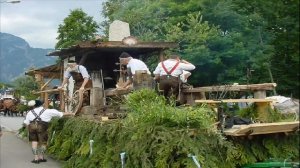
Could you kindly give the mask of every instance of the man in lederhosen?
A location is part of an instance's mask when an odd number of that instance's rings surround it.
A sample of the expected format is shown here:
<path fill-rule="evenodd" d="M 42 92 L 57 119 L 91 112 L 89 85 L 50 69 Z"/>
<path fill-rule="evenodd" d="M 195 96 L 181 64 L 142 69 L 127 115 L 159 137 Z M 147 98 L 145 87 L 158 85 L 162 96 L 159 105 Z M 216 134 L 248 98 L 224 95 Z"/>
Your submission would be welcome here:
<path fill-rule="evenodd" d="M 67 68 L 65 72 L 64 73 L 64 78 L 62 83 L 60 87 L 57 88 L 63 88 L 66 83 L 68 83 L 70 77 L 72 76 L 75 81 L 75 90 L 83 90 L 86 88 L 90 88 L 92 83 L 90 79 L 90 75 L 88 73 L 86 69 L 83 65 L 79 65 L 73 60 L 69 60 L 67 64 Z"/>
<path fill-rule="evenodd" d="M 67 68 L 64 73 L 64 78 L 62 84 L 58 89 L 62 89 L 63 88 L 65 84 L 69 82 L 69 79 L 72 75 L 73 80 L 75 81 L 74 90 L 84 91 L 85 88 L 91 88 L 92 86 L 92 81 L 91 81 L 89 73 L 88 73 L 86 68 L 82 65 L 78 65 L 74 60 L 69 60 L 67 64 Z M 83 97 L 83 102 L 85 105 L 89 104 L 89 94 L 88 92 L 84 92 Z"/>
<path fill-rule="evenodd" d="M 31 141 L 32 145 L 32 151 L 35 159 L 30 162 L 37 164 L 41 162 L 45 162 L 47 161 L 44 156 L 46 149 L 47 142 L 48 138 L 48 124 L 54 116 L 55 117 L 60 117 L 70 115 L 74 115 L 74 113 L 64 113 L 59 111 L 55 109 L 47 109 L 43 108 L 43 104 L 42 101 L 38 100 L 32 100 L 28 102 L 28 106 L 32 109 L 28 111 L 28 112 L 24 121 L 25 126 L 26 125 L 29 132 L 29 141 Z"/>
<path fill-rule="evenodd" d="M 179 89 L 180 83 L 181 81 L 179 77 L 183 72 L 183 70 L 189 71 L 195 69 L 195 66 L 189 62 L 184 60 L 180 60 L 178 55 L 171 55 L 168 59 L 159 63 L 153 73 L 155 75 L 154 79 L 158 82 L 159 82 L 159 89 L 163 91 L 163 95 L 168 99 L 172 96 L 177 97 L 179 93 Z"/>

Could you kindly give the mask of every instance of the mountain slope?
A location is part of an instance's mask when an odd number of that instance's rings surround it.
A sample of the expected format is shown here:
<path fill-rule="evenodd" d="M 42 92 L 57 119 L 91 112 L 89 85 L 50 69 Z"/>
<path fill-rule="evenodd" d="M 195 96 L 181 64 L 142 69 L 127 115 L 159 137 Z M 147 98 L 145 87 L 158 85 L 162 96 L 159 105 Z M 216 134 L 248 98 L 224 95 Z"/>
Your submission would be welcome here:
<path fill-rule="evenodd" d="M 46 54 L 54 50 L 52 49 L 31 48 L 29 44 L 23 39 L 19 37 L 9 34 L 0 32 L 0 47 L 1 51 L 0 58 L 0 82 L 8 83 L 12 81 L 16 78 L 23 75 L 25 71 L 32 67 L 41 67 L 53 64 L 55 63 L 56 58 L 46 56 Z"/>

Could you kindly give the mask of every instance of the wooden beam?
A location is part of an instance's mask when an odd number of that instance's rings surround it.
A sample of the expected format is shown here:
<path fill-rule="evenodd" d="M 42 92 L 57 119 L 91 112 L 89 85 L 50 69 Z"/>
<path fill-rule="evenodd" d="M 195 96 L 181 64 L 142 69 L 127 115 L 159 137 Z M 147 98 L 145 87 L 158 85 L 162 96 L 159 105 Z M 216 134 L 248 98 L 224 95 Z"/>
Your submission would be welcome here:
<path fill-rule="evenodd" d="M 56 93 L 60 91 L 59 89 L 48 89 L 50 90 L 45 90 L 34 92 L 33 91 L 34 94 L 47 93 Z"/>
<path fill-rule="evenodd" d="M 44 88 L 55 78 L 53 77 L 45 83 L 43 84 L 45 85 L 41 86 L 41 89 L 39 90 L 44 90 Z"/>
<path fill-rule="evenodd" d="M 234 136 L 246 136 L 253 135 L 266 134 L 286 132 L 290 132 L 295 131 L 295 128 L 299 129 L 299 121 L 294 121 L 292 122 L 286 122 L 266 123 L 257 123 L 246 125 L 234 125 L 232 128 L 224 130 L 225 135 Z"/>
<path fill-rule="evenodd" d="M 229 91 L 249 91 L 266 90 L 272 90 L 278 85 L 275 83 L 261 83 L 263 84 L 259 84 L 241 85 L 226 85 L 214 86 L 202 87 L 198 87 L 190 89 L 183 89 L 182 91 L 186 93 L 195 92 L 212 92 Z"/>
<path fill-rule="evenodd" d="M 195 100 L 196 103 L 228 103 L 230 102 L 234 103 L 239 102 L 251 102 L 255 103 L 260 102 L 272 102 L 277 100 L 271 99 L 224 99 L 222 100 Z"/>

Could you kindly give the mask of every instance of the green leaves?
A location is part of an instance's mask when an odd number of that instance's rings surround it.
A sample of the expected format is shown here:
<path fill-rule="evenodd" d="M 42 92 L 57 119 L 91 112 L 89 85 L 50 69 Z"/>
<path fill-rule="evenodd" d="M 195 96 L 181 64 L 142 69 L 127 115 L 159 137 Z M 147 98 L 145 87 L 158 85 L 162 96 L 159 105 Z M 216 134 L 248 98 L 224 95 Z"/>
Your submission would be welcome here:
<path fill-rule="evenodd" d="M 73 118 L 65 118 L 52 120 L 49 130 L 49 135 L 53 135 L 53 131 L 56 131 L 52 143 L 49 136 L 49 144 L 48 153 L 66 161 L 63 167 L 121 167 L 120 160 L 120 153 L 125 152 L 125 163 L 126 167 L 144 167 L 142 168 L 167 167 L 177 168 L 186 167 L 196 167 L 190 155 L 194 155 L 200 163 L 202 167 L 216 167 L 220 168 L 237 167 L 250 163 L 268 159 L 271 157 L 280 159 L 287 158 L 294 160 L 299 157 L 299 132 L 288 136 L 278 136 L 274 135 L 262 136 L 256 136 L 250 139 L 224 137 L 215 127 L 215 114 L 209 109 L 205 107 L 176 107 L 166 104 L 164 98 L 151 90 L 144 89 L 134 92 L 127 97 L 128 114 L 125 119 L 112 120 L 101 123 L 95 120 L 87 120 L 79 117 Z M 93 154 L 89 156 L 89 140 L 93 140 Z"/>
<path fill-rule="evenodd" d="M 66 18 L 64 20 L 63 24 L 60 24 L 58 30 L 59 35 L 58 35 L 57 39 L 58 41 L 55 47 L 57 49 L 67 48 L 71 46 L 76 44 L 81 41 L 85 41 L 94 39 L 96 32 L 99 27 L 92 17 L 89 16 L 80 9 L 74 9 L 76 10 L 71 10 L 71 11 L 70 15 Z"/>

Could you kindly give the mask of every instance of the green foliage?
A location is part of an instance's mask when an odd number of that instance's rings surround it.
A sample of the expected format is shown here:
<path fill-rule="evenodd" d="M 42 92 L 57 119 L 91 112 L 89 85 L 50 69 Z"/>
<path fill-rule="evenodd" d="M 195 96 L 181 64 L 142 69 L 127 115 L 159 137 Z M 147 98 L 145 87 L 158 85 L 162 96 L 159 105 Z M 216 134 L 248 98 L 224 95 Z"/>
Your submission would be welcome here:
<path fill-rule="evenodd" d="M 278 94 L 299 97 L 299 75 L 297 74 L 299 70 L 299 0 L 284 0 L 272 1 L 254 0 L 249 2 L 241 0 L 229 1 L 231 0 L 191 0 L 187 1 L 159 0 L 152 1 L 146 0 L 109 0 L 105 2 L 103 13 L 108 20 L 105 21 L 106 29 L 108 24 L 115 20 L 121 20 L 129 23 L 131 28 L 131 33 L 143 41 L 173 41 L 179 44 L 180 48 L 176 50 L 183 58 L 188 60 L 195 64 L 196 68 L 193 72 L 190 81 L 194 86 L 213 85 L 227 83 L 259 83 L 274 82 L 278 84 L 277 90 Z M 254 70 L 252 74 L 247 77 L 247 69 Z M 156 62 L 151 62 L 150 68 L 155 66 Z"/>
<path fill-rule="evenodd" d="M 29 106 L 22 104 L 19 103 L 17 106 L 17 111 L 22 112 L 24 112 L 30 110 Z"/>
<path fill-rule="evenodd" d="M 79 42 L 83 41 L 92 40 L 94 39 L 97 31 L 98 26 L 96 22 L 92 19 L 94 18 L 89 16 L 84 12 L 81 10 L 83 9 L 74 9 L 76 10 L 71 10 L 70 15 L 66 18 L 64 19 L 64 23 L 59 25 L 58 31 L 58 35 L 57 39 L 58 41 L 55 47 L 57 49 L 67 48 L 78 43 Z"/>
<path fill-rule="evenodd" d="M 38 88 L 38 84 L 33 77 L 29 76 L 21 76 L 13 81 L 14 89 L 15 87 L 15 92 L 17 95 L 21 95 L 25 97 L 25 99 L 29 100 L 34 99 L 36 99 L 38 95 L 33 94 L 32 91 L 37 90 Z"/>
<path fill-rule="evenodd" d="M 213 167 L 226 168 L 237 167 L 246 164 L 268 159 L 271 157 L 282 159 L 287 158 L 295 160 L 299 157 L 299 147 L 295 144 L 299 143 L 299 139 L 298 134 L 284 137 L 278 136 L 275 141 L 273 136 L 258 136 L 251 140 L 243 139 L 228 139 L 219 133 L 214 126 L 214 113 L 209 109 L 202 107 L 175 107 L 167 105 L 163 97 L 158 95 L 153 91 L 144 89 L 130 94 L 127 98 L 128 114 L 126 118 L 117 120 L 113 120 L 102 122 L 80 118 L 70 118 L 54 119 L 51 123 L 49 130 L 48 153 L 60 159 L 65 160 L 64 167 L 102 167 L 106 168 L 115 167 L 121 167 L 120 153 L 125 152 L 126 160 L 126 167 L 141 167 L 146 168 L 159 167 L 170 167 L 174 168 L 189 167 L 196 167 L 190 155 L 195 155 L 203 168 Z M 90 155 L 90 140 L 94 140 L 93 147 L 93 153 Z"/>
<path fill-rule="evenodd" d="M 259 115 L 257 109 L 257 105 L 255 104 L 251 104 L 251 106 L 247 108 L 241 109 L 237 112 L 237 115 L 244 118 L 250 118 L 256 122 L 264 122 L 268 123 L 286 121 L 295 121 L 295 114 L 286 114 L 280 113 L 277 109 L 267 108 L 264 114 L 265 115 Z"/>

